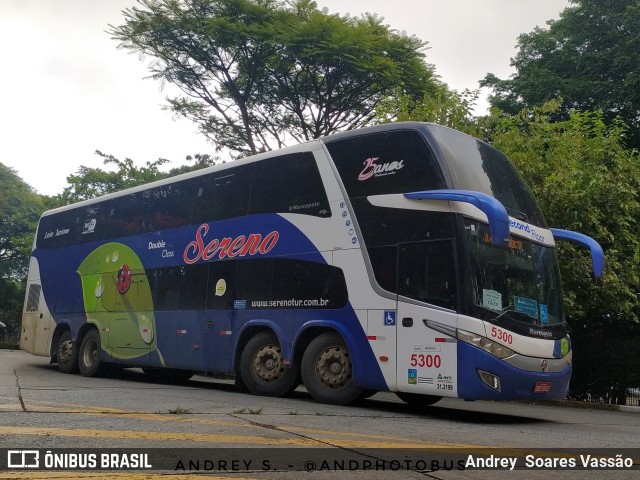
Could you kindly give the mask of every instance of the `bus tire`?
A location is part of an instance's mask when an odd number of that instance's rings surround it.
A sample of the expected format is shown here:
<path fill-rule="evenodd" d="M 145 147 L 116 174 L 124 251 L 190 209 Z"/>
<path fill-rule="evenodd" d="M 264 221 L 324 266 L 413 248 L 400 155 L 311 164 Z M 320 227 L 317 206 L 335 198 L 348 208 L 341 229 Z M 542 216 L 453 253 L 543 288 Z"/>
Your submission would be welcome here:
<path fill-rule="evenodd" d="M 71 332 L 67 330 L 62 333 L 59 339 L 56 348 L 56 359 L 59 371 L 69 374 L 78 372 L 78 355 L 76 346 L 74 344 Z"/>
<path fill-rule="evenodd" d="M 247 343 L 242 352 L 240 360 L 240 371 L 242 383 L 252 394 L 265 396 L 280 397 L 291 393 L 298 385 L 298 374 L 299 368 L 295 365 L 288 367 L 284 365 L 278 340 L 274 333 L 263 331 L 253 336 Z"/>
<path fill-rule="evenodd" d="M 323 333 L 314 339 L 305 350 L 302 360 L 302 378 L 307 391 L 312 395 L 314 399 L 322 403 L 338 405 L 344 405 L 352 403 L 360 399 L 364 390 L 353 383 L 351 358 L 347 347 L 341 336 L 336 333 Z"/>
<path fill-rule="evenodd" d="M 78 364 L 81 375 L 87 377 L 98 376 L 104 368 L 100 357 L 101 347 L 100 335 L 97 330 L 93 329 L 86 333 L 82 340 L 78 354 Z"/>
<path fill-rule="evenodd" d="M 442 396 L 438 396 L 418 394 L 414 393 L 402 392 L 395 392 L 398 397 L 407 404 L 414 410 L 419 411 L 434 404 L 443 398 Z"/>

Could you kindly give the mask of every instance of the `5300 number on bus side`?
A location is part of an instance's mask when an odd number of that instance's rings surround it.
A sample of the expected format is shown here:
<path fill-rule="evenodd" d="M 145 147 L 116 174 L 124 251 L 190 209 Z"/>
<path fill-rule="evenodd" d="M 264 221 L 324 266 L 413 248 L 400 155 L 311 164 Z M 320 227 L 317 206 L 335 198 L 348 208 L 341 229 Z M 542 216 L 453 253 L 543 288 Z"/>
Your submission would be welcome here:
<path fill-rule="evenodd" d="M 410 366 L 415 367 L 440 368 L 441 364 L 441 356 L 436 354 L 437 355 L 425 354 L 412 354 L 410 360 Z"/>
<path fill-rule="evenodd" d="M 492 337 L 496 338 L 505 342 L 509 344 L 513 343 L 513 335 L 496 327 L 492 327 L 491 333 Z"/>

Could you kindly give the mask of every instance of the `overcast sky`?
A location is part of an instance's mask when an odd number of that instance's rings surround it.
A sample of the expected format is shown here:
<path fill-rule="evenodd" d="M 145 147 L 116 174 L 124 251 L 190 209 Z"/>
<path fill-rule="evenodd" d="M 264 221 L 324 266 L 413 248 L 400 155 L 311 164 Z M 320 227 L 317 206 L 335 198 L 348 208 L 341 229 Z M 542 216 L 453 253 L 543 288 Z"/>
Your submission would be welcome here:
<path fill-rule="evenodd" d="M 138 165 L 161 157 L 170 159 L 173 166 L 183 165 L 187 154 L 214 152 L 212 147 L 188 120 L 175 118 L 161 108 L 166 94 L 156 80 L 145 80 L 148 62 L 117 48 L 117 43 L 104 32 L 110 24 L 122 24 L 122 9 L 136 5 L 135 0 L 0 0 L 0 90 L 2 110 L 0 117 L 0 162 L 14 168 L 23 179 L 40 193 L 50 195 L 60 193 L 66 185 L 66 177 L 81 166 L 102 167 L 102 160 L 93 153 L 97 149 L 123 159 L 130 156 Z M 509 64 L 516 51 L 517 36 L 558 17 L 561 11 L 569 5 L 568 0 L 316 0 L 319 6 L 328 8 L 330 12 L 358 14 L 367 11 L 380 14 L 391 27 L 417 36 L 429 42 L 427 61 L 436 66 L 436 72 L 449 87 L 458 90 L 477 88 L 478 82 L 488 71 L 506 79 L 513 71 Z M 478 104 L 477 113 L 485 113 L 487 104 L 483 98 Z"/>

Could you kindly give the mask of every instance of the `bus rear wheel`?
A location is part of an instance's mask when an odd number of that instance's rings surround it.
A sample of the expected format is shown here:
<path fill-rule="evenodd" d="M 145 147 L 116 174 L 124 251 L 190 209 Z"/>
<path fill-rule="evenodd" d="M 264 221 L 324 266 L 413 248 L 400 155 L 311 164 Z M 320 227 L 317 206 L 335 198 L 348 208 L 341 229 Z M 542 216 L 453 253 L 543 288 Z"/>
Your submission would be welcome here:
<path fill-rule="evenodd" d="M 60 371 L 64 373 L 75 373 L 78 371 L 77 348 L 74 346 L 71 331 L 67 330 L 60 336 L 56 349 L 56 360 Z"/>
<path fill-rule="evenodd" d="M 302 377 L 304 385 L 310 394 L 319 402 L 337 405 L 345 405 L 356 401 L 361 398 L 364 392 L 361 388 L 354 384 L 352 376 L 352 364 L 349 351 L 342 337 L 335 333 L 323 333 L 314 339 L 305 350 L 302 361 Z"/>
<path fill-rule="evenodd" d="M 100 356 L 101 347 L 100 336 L 97 330 L 93 329 L 86 333 L 82 340 L 78 354 L 78 364 L 81 375 L 86 377 L 97 376 L 100 374 L 103 369 L 103 365 Z"/>
<path fill-rule="evenodd" d="M 276 336 L 270 332 L 260 332 L 251 338 L 243 349 L 240 360 L 240 371 L 242 382 L 250 392 L 256 395 L 279 397 L 291 393 L 298 385 L 298 369 L 296 365 L 286 368 L 283 362 L 280 345 Z"/>

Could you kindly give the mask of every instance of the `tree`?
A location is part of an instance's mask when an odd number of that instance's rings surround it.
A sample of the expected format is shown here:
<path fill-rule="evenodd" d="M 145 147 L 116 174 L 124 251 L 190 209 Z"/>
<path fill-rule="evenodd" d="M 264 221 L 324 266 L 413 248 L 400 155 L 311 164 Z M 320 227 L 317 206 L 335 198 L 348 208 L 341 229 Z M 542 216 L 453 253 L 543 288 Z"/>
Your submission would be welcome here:
<path fill-rule="evenodd" d="M 391 97 L 380 104 L 377 109 L 377 121 L 384 123 L 395 121 L 414 121 L 435 123 L 462 131 L 471 135 L 478 136 L 479 132 L 479 120 L 473 116 L 473 108 L 478 97 L 479 91 L 464 90 L 461 94 L 456 91 L 442 90 L 432 97 L 427 95 L 420 101 L 416 101 L 405 95 Z"/>
<path fill-rule="evenodd" d="M 608 123 L 619 117 L 630 127 L 625 133 L 625 140 L 629 146 L 640 147 L 640 34 L 640 3 L 636 0 L 569 0 L 575 5 L 563 11 L 558 21 L 548 21 L 549 29 L 537 28 L 530 33 L 521 35 L 518 40 L 519 51 L 511 63 L 516 69 L 516 73 L 508 80 L 499 79 L 493 74 L 488 74 L 480 84 L 494 89 L 490 101 L 492 105 L 508 113 L 515 114 L 522 108 L 535 106 L 558 97 L 563 99 L 562 108 L 557 112 L 561 118 L 567 119 L 571 110 L 593 111 L 602 110 Z"/>
<path fill-rule="evenodd" d="M 5 345 L 12 349 L 16 347 L 14 340 L 18 335 L 25 291 L 24 288 L 24 281 L 19 281 L 12 278 L 0 278 L 0 321 L 6 325 L 6 329 L 0 328 L 0 348 L 4 341 Z"/>
<path fill-rule="evenodd" d="M 44 209 L 42 198 L 17 175 L 14 170 L 0 163 L 0 210 L 0 278 L 19 279 L 26 274 L 35 231 L 39 217 Z"/>
<path fill-rule="evenodd" d="M 375 16 L 368 14 L 358 18 L 328 14 L 327 10 L 319 11 L 314 1 L 249 0 L 140 0 L 141 6 L 124 10 L 125 24 L 111 27 L 109 32 L 121 47 L 151 57 L 150 70 L 153 78 L 175 85 L 182 90 L 184 96 L 168 99 L 168 109 L 195 122 L 203 133 L 213 140 L 219 149 L 227 149 L 240 155 L 252 154 L 285 145 L 288 140 L 303 141 L 330 134 L 334 131 L 359 127 L 371 121 L 380 102 L 397 91 L 416 99 L 440 91 L 444 86 L 435 79 L 433 67 L 424 62 L 425 42 L 392 29 Z"/>
<path fill-rule="evenodd" d="M 43 198 L 36 193 L 18 176 L 14 170 L 0 163 L 0 223 L 0 320 L 7 325 L 7 339 L 13 339 L 14 335 L 19 329 L 20 316 L 24 294 L 24 278 L 27 272 L 32 245 L 38 219 L 44 209 Z M 13 346 L 13 341 L 7 344 Z"/>
<path fill-rule="evenodd" d="M 590 275 L 590 257 L 579 249 L 563 242 L 558 247 L 569 320 L 574 327 L 595 331 L 605 331 L 611 323 L 637 323 L 640 319 L 640 273 L 637 266 L 640 261 L 640 240 L 637 235 L 640 216 L 640 158 L 637 151 L 625 149 L 623 142 L 627 128 L 620 120 L 606 124 L 604 112 L 570 112 L 567 121 L 551 121 L 560 108 L 559 102 L 550 102 L 541 107 L 525 110 L 514 116 L 504 116 L 496 112 L 486 121 L 491 123 L 492 143 L 512 160 L 532 189 L 540 204 L 548 223 L 552 226 L 583 232 L 597 239 L 604 249 L 606 257 L 606 271 L 602 282 L 593 282 Z"/>
<path fill-rule="evenodd" d="M 62 194 L 58 197 L 60 204 L 64 205 L 100 196 L 109 193 L 122 190 L 163 178 L 165 175 L 158 168 L 170 161 L 162 158 L 152 162 L 148 161 L 141 167 L 137 167 L 131 159 L 120 160 L 113 156 L 96 150 L 96 154 L 103 158 L 104 164 L 115 166 L 116 170 L 112 171 L 87 167 L 83 165 L 79 167 L 78 172 L 67 177 L 68 186 L 64 188 Z"/>
<path fill-rule="evenodd" d="M 637 236 L 640 213 L 640 158 L 637 151 L 626 149 L 623 143 L 627 128 L 619 119 L 607 125 L 603 112 L 568 112 L 568 119 L 559 121 L 560 101 L 551 101 L 538 108 L 526 108 L 514 115 L 508 115 L 495 109 L 489 117 L 475 119 L 454 112 L 465 112 L 464 106 L 451 99 L 441 102 L 411 103 L 399 101 L 403 119 L 422 121 L 438 120 L 446 125 L 486 139 L 510 158 L 532 188 L 550 225 L 584 232 L 596 238 L 604 247 L 606 258 L 606 272 L 602 281 L 594 282 L 590 274 L 590 257 L 584 250 L 563 242 L 557 243 L 573 349 L 574 366 L 569 397 L 573 399 L 625 404 L 627 387 L 637 386 L 637 373 L 640 363 L 637 344 L 640 339 L 640 277 L 637 266 L 640 261 L 640 241 Z"/>
<path fill-rule="evenodd" d="M 55 197 L 53 206 L 61 206 L 119 191 L 184 173 L 204 168 L 221 162 L 219 157 L 203 154 L 188 155 L 185 160 L 194 161 L 193 165 L 185 165 L 171 169 L 167 172 L 161 171 L 160 167 L 171 162 L 166 159 L 160 158 L 154 161 L 148 161 L 142 166 L 137 166 L 132 159 L 128 158 L 121 160 L 112 155 L 96 150 L 96 154 L 103 158 L 104 165 L 115 167 L 115 170 L 106 170 L 99 168 L 92 168 L 81 165 L 76 174 L 72 174 L 67 177 L 68 185 L 59 196 Z"/>

